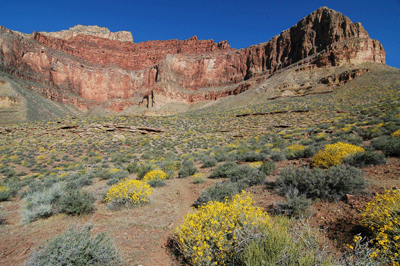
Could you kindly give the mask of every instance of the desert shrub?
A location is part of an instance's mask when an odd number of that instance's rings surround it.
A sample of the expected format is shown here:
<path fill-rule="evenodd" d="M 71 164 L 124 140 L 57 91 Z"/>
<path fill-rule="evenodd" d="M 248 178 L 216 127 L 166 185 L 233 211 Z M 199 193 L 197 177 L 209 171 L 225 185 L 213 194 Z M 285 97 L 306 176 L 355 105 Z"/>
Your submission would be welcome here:
<path fill-rule="evenodd" d="M 400 138 L 400 129 L 399 129 L 395 131 L 390 135 L 397 138 Z"/>
<path fill-rule="evenodd" d="M 152 179 L 154 180 L 150 180 L 146 182 L 153 188 L 166 186 L 168 184 L 165 182 L 165 178 L 164 180 L 160 179 Z"/>
<path fill-rule="evenodd" d="M 161 167 L 163 171 L 167 174 L 167 179 L 173 178 L 175 174 L 176 171 L 182 166 L 180 161 L 173 161 L 167 160 L 167 161 L 162 163 Z"/>
<path fill-rule="evenodd" d="M 137 163 L 130 163 L 132 164 L 128 164 L 128 167 L 127 165 L 126 170 L 130 173 L 135 173 L 137 171 L 138 167 Z"/>
<path fill-rule="evenodd" d="M 164 171 L 158 170 L 154 170 L 149 172 L 144 176 L 143 181 L 143 182 L 147 182 L 156 180 L 160 180 L 162 181 L 166 179 L 167 175 Z"/>
<path fill-rule="evenodd" d="M 48 217 L 54 214 L 58 211 L 55 207 L 57 202 L 65 191 L 65 185 L 61 183 L 56 183 L 49 188 L 45 188 L 39 192 L 39 190 L 27 195 L 26 200 L 27 203 L 25 207 L 22 211 L 22 218 L 23 222 L 28 223 L 44 217 Z"/>
<path fill-rule="evenodd" d="M 375 149 L 383 151 L 385 155 L 390 156 L 400 157 L 400 139 L 396 137 L 392 136 L 382 136 L 371 141 L 371 144 Z"/>
<path fill-rule="evenodd" d="M 87 214 L 95 210 L 94 202 L 96 200 L 92 193 L 86 191 L 82 191 L 69 189 L 67 192 L 62 195 L 56 204 L 61 210 L 61 212 L 64 212 L 68 214 L 77 215 Z"/>
<path fill-rule="evenodd" d="M 142 204 L 148 201 L 150 195 L 153 189 L 147 183 L 137 180 L 131 180 L 125 179 L 118 184 L 111 187 L 107 192 L 105 196 L 104 201 L 112 204 L 112 207 L 125 206 L 129 207 L 130 206 L 134 206 Z"/>
<path fill-rule="evenodd" d="M 235 254 L 235 261 L 234 265 L 277 265 L 298 266 L 321 265 L 332 265 L 330 259 L 325 255 L 323 250 L 320 250 L 320 246 L 318 240 L 318 232 L 306 224 L 297 225 L 287 218 L 282 216 L 278 216 L 273 219 L 272 226 L 263 227 L 259 237 L 252 239 L 242 247 L 240 251 Z"/>
<path fill-rule="evenodd" d="M 220 165 L 216 168 L 214 170 L 209 177 L 210 178 L 214 179 L 219 178 L 228 178 L 230 174 L 230 172 L 236 168 L 238 168 L 238 165 L 234 162 L 227 162 L 225 163 Z"/>
<path fill-rule="evenodd" d="M 263 161 L 267 159 L 267 155 L 263 153 L 249 152 L 247 152 L 241 156 L 240 160 L 243 161 L 248 162 L 252 162 Z"/>
<path fill-rule="evenodd" d="M 280 150 L 272 150 L 271 153 L 271 159 L 274 161 L 284 161 L 286 160 L 286 156 L 284 152 Z"/>
<path fill-rule="evenodd" d="M 317 127 L 321 129 L 327 129 L 331 126 L 330 125 L 329 123 L 321 123 L 317 124 Z"/>
<path fill-rule="evenodd" d="M 365 140 L 370 140 L 377 137 L 381 136 L 383 134 L 380 127 L 371 126 L 366 129 L 357 130 L 360 136 Z"/>
<path fill-rule="evenodd" d="M 263 162 L 261 161 L 256 161 L 258 162 L 253 162 L 247 165 L 249 166 L 249 167 L 253 169 L 260 168 L 262 166 Z"/>
<path fill-rule="evenodd" d="M 246 165 L 238 167 L 237 167 L 231 170 L 229 173 L 228 177 L 231 182 L 241 182 L 245 183 L 249 186 L 252 186 L 260 184 L 265 180 L 265 174 L 258 169 L 254 169 Z"/>
<path fill-rule="evenodd" d="M 388 190 L 382 195 L 376 195 L 374 201 L 367 203 L 361 214 L 362 219 L 361 224 L 369 229 L 373 237 L 372 242 L 376 248 L 375 252 L 370 256 L 388 258 L 394 263 L 391 265 L 399 265 L 400 261 L 400 218 L 400 190 L 396 189 L 394 190 Z"/>
<path fill-rule="evenodd" d="M 81 266 L 88 265 L 121 265 L 122 263 L 118 249 L 113 243 L 112 240 L 103 233 L 93 236 L 89 233 L 93 226 L 90 224 L 84 226 L 81 228 L 75 228 L 71 227 L 60 235 L 53 238 L 47 241 L 46 244 L 33 253 L 26 265 L 32 266 L 41 265 L 77 265 Z"/>
<path fill-rule="evenodd" d="M 205 182 L 204 177 L 202 173 L 195 173 L 193 176 L 193 180 L 194 178 L 193 183 L 195 184 L 199 184 L 204 182 L 204 180 Z"/>
<path fill-rule="evenodd" d="M 237 152 L 229 152 L 226 157 L 226 161 L 228 162 L 229 161 L 235 162 L 239 160 L 240 156 Z"/>
<path fill-rule="evenodd" d="M 353 237 L 353 245 L 349 245 L 349 249 L 345 252 L 343 254 L 339 260 L 334 264 L 340 266 L 353 266 L 364 265 L 373 266 L 390 265 L 389 263 L 390 261 L 386 259 L 381 257 L 377 258 L 374 253 L 376 252 L 374 248 L 370 246 L 370 242 L 365 236 L 364 238 L 358 235 Z"/>
<path fill-rule="evenodd" d="M 112 178 L 108 180 L 106 184 L 110 186 L 117 184 L 122 180 L 118 178 Z"/>
<path fill-rule="evenodd" d="M 259 208 L 253 206 L 253 200 L 248 193 L 243 192 L 234 196 L 231 201 L 227 200 L 223 202 L 209 202 L 192 211 L 186 215 L 181 226 L 177 227 L 174 234 L 174 238 L 177 243 L 179 249 L 185 258 L 189 260 L 193 265 L 224 265 L 229 264 L 241 244 L 257 236 L 264 227 L 270 226 L 270 219 L 268 215 Z"/>
<path fill-rule="evenodd" d="M 349 143 L 354 145 L 358 145 L 362 144 L 363 140 L 359 135 L 355 134 L 344 134 L 339 137 L 335 139 L 335 142 L 344 142 Z"/>
<path fill-rule="evenodd" d="M 146 174 L 151 171 L 154 170 L 155 166 L 151 164 L 144 164 L 139 166 L 136 172 L 137 173 L 137 177 L 139 180 L 143 179 Z"/>
<path fill-rule="evenodd" d="M 202 159 L 202 168 L 206 168 L 213 167 L 217 165 L 217 160 L 213 157 L 207 157 Z"/>
<path fill-rule="evenodd" d="M 346 143 L 339 142 L 334 144 L 329 144 L 324 146 L 324 150 L 320 150 L 317 155 L 313 159 L 312 166 L 326 168 L 336 165 L 339 165 L 343 163 L 343 159 L 348 156 L 354 154 L 358 152 L 364 152 L 364 149 L 358 146 Z"/>
<path fill-rule="evenodd" d="M 367 151 L 361 153 L 357 153 L 344 158 L 343 163 L 351 165 L 357 167 L 362 167 L 370 165 L 376 165 L 385 164 L 386 162 L 385 156 L 383 154 L 376 152 L 367 150 Z"/>
<path fill-rule="evenodd" d="M 67 183 L 67 187 L 71 189 L 79 189 L 85 186 L 89 186 L 90 185 L 93 183 L 93 180 L 88 177 L 90 176 L 86 175 L 80 176 L 78 175 L 76 179 L 73 179 L 71 180 Z"/>
<path fill-rule="evenodd" d="M 29 189 L 26 191 L 21 193 L 21 197 L 25 197 L 28 195 L 33 193 L 37 191 L 41 191 L 44 189 L 52 187 L 55 184 L 63 180 L 63 178 L 59 178 L 57 176 L 53 177 L 39 178 L 35 180 L 32 180 L 29 184 Z"/>
<path fill-rule="evenodd" d="M 227 199 L 231 199 L 232 197 L 240 192 L 238 185 L 227 180 L 228 181 L 222 182 L 217 182 L 215 185 L 204 190 L 202 192 L 198 199 L 196 201 L 194 205 L 196 207 L 203 205 L 210 201 L 217 201 L 222 202 Z"/>
<path fill-rule="evenodd" d="M 347 194 L 359 191 L 365 188 L 367 184 L 366 180 L 363 177 L 363 172 L 358 169 L 357 168 L 345 165 L 331 166 L 326 172 L 318 168 L 312 169 L 306 168 L 290 167 L 283 169 L 276 178 L 277 191 L 284 195 L 288 190 L 297 189 L 300 194 L 305 194 L 309 198 L 320 198 L 332 200 L 338 200 Z"/>
<path fill-rule="evenodd" d="M 5 201 L 7 200 L 11 197 L 17 194 L 19 188 L 11 185 L 10 184 L 4 185 L 0 184 L 0 203 L 1 201 Z"/>
<path fill-rule="evenodd" d="M 112 161 L 115 165 L 116 164 L 120 165 L 124 163 L 128 163 L 130 160 L 131 159 L 124 154 L 113 154 L 111 158 L 111 163 Z"/>
<path fill-rule="evenodd" d="M 285 202 L 281 202 L 277 204 L 277 206 L 274 210 L 275 212 L 279 214 L 283 214 L 287 216 L 292 217 L 298 218 L 304 215 L 312 202 L 311 201 L 305 194 L 300 194 L 298 190 L 296 188 L 292 188 L 294 189 L 291 189 L 285 193 Z"/>
<path fill-rule="evenodd" d="M 299 156 L 301 153 L 306 147 L 302 145 L 297 144 L 293 144 L 286 147 L 285 152 L 287 158 L 290 159 L 300 158 Z"/>
<path fill-rule="evenodd" d="M 101 180 L 106 180 L 115 178 L 118 179 L 122 179 L 127 177 L 128 176 L 128 172 L 120 169 L 118 168 L 113 168 L 109 169 L 105 169 L 101 171 L 98 175 Z"/>
<path fill-rule="evenodd" d="M 276 165 L 275 162 L 271 161 L 267 161 L 263 163 L 260 168 L 260 171 L 267 175 L 268 175 L 272 174 L 275 170 L 276 169 Z"/>
<path fill-rule="evenodd" d="M 188 161 L 184 162 L 183 166 L 178 173 L 178 177 L 181 178 L 183 178 L 194 175 L 195 173 L 199 172 L 199 171 L 192 161 Z"/>
<path fill-rule="evenodd" d="M 228 154 L 224 152 L 217 152 L 219 153 L 215 153 L 214 157 L 217 161 L 218 162 L 222 162 L 227 160 L 228 158 Z"/>

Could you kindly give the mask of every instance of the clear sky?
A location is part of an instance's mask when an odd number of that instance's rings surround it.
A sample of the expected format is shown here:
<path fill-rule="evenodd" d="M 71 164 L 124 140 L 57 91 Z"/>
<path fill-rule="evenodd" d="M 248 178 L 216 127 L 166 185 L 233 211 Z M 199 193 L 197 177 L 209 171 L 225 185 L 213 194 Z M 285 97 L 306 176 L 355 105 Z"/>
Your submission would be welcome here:
<path fill-rule="evenodd" d="M 212 39 L 216 42 L 227 40 L 231 47 L 239 49 L 270 40 L 274 36 L 296 24 L 301 19 L 322 6 L 326 6 L 342 13 L 350 18 L 354 22 L 361 22 L 371 38 L 379 40 L 383 45 L 386 52 L 386 63 L 391 66 L 400 68 L 400 0 L 330 0 L 322 1 L 316 0 L 306 1 L 290 0 L 286 1 L 252 0 L 163 0 L 105 0 L 101 1 L 89 0 L 0 0 L 0 25 L 12 30 L 28 33 L 35 31 L 58 31 L 72 27 L 78 24 L 87 25 L 96 25 L 109 28 L 113 32 L 123 30 L 131 31 L 135 43 L 150 40 L 187 39 L 195 35 L 200 39 Z"/>

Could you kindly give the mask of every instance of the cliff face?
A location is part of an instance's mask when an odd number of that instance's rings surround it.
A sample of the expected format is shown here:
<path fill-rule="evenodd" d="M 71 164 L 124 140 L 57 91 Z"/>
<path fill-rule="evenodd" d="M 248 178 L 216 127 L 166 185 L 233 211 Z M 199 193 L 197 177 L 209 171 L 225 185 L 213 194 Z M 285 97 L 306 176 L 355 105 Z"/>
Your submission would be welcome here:
<path fill-rule="evenodd" d="M 86 110 L 113 99 L 119 99 L 118 104 L 106 107 L 120 112 L 129 105 L 142 104 L 149 107 L 175 101 L 189 103 L 217 98 L 241 93 L 268 79 L 275 73 L 294 66 L 301 66 L 305 69 L 316 69 L 349 65 L 354 66 L 369 62 L 385 64 L 385 53 L 380 43 L 371 39 L 360 23 L 352 23 L 348 18 L 333 10 L 323 7 L 304 18 L 291 28 L 274 37 L 270 41 L 239 50 L 231 49 L 226 40 L 216 44 L 213 40 L 198 40 L 196 36 L 186 40 L 151 41 L 140 43 L 133 43 L 132 36 L 125 32 L 111 33 L 107 29 L 93 26 L 85 27 L 79 26 L 57 33 L 33 33 L 29 39 L 0 26 L 0 70 L 31 82 L 30 89 L 37 89 L 46 97 L 60 102 L 72 104 L 81 109 Z M 164 99 L 157 102 L 153 99 Z"/>

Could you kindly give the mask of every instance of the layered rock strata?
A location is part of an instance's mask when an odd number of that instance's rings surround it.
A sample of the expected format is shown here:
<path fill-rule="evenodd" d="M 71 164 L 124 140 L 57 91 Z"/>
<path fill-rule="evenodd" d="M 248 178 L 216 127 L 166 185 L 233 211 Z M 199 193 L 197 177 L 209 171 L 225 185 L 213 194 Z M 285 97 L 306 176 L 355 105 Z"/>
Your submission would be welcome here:
<path fill-rule="evenodd" d="M 189 103 L 207 100 L 213 100 L 226 96 L 240 94 L 267 80 L 276 73 L 295 66 L 308 70 L 347 65 L 355 66 L 370 62 L 385 64 L 385 51 L 379 42 L 371 39 L 360 23 L 353 23 L 341 13 L 322 7 L 301 20 L 293 27 L 272 38 L 270 41 L 239 50 L 231 49 L 229 44 L 225 41 L 217 43 L 211 40 L 198 40 L 196 36 L 184 41 L 175 40 L 134 43 L 126 33 L 112 33 L 103 28 L 78 26 L 58 33 L 34 33 L 28 38 L 0 26 L 0 70 L 30 82 L 29 88 L 39 90 L 45 97 L 61 102 L 71 104 L 83 110 L 87 110 L 95 106 L 111 100 L 118 103 L 114 105 L 107 104 L 107 108 L 120 112 L 131 105 L 140 104 L 149 108 L 175 101 Z M 347 77 L 338 73 L 334 78 L 330 72 L 328 76 L 320 78 L 320 83 L 327 84 L 331 82 L 338 84 Z M 366 72 L 355 67 L 349 77 Z"/>

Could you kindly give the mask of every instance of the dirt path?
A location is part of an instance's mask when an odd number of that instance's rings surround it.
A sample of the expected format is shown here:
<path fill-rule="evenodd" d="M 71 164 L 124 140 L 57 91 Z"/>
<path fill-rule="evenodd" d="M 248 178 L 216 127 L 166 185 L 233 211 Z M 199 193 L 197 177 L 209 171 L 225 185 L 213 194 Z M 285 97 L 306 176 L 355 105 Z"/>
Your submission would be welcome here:
<path fill-rule="evenodd" d="M 168 184 L 168 186 L 171 186 L 176 194 L 179 211 L 173 222 L 168 226 L 168 230 L 166 232 L 162 237 L 156 249 L 157 251 L 151 254 L 151 258 L 150 259 L 151 265 L 156 265 L 165 266 L 176 265 L 176 264 L 168 253 L 167 245 L 170 238 L 173 234 L 175 228 L 181 224 L 185 216 L 189 211 L 192 205 L 198 197 L 198 190 L 192 182 L 187 179 L 172 179 Z"/>

